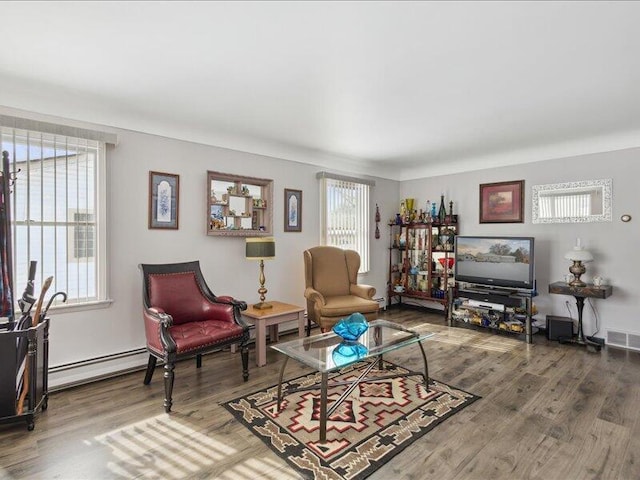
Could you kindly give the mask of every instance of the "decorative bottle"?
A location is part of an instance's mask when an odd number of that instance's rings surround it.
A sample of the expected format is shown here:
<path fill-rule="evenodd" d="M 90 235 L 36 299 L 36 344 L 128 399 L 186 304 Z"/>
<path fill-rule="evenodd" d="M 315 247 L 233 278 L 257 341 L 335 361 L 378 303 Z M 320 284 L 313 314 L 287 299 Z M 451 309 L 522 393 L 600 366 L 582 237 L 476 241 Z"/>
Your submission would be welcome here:
<path fill-rule="evenodd" d="M 431 216 L 434 221 L 437 219 L 436 207 L 436 203 L 434 202 L 432 202 L 431 207 Z"/>
<path fill-rule="evenodd" d="M 438 214 L 438 218 L 441 224 L 445 224 L 446 214 L 447 216 L 446 209 L 444 199 L 444 195 L 441 195 L 441 200 L 439 209 Z"/>

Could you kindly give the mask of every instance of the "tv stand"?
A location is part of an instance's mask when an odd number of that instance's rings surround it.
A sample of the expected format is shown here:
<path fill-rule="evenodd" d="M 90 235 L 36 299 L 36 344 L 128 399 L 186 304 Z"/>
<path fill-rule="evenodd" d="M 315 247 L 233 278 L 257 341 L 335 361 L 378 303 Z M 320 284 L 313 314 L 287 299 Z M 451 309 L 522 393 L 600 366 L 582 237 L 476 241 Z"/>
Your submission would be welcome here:
<path fill-rule="evenodd" d="M 532 343 L 532 299 L 535 294 L 535 290 L 515 290 L 496 288 L 489 288 L 485 286 L 474 285 L 461 288 L 451 288 L 449 294 L 450 304 L 448 310 L 448 326 L 455 326 L 462 324 L 467 324 L 512 334 L 524 335 L 526 343 Z"/>

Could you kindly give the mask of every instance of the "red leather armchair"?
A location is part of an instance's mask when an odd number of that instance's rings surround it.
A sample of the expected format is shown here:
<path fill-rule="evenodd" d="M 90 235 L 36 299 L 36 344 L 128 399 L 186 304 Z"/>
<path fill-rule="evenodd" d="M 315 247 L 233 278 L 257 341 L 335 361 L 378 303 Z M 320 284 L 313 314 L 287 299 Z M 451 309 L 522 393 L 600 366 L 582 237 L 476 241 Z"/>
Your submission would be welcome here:
<path fill-rule="evenodd" d="M 240 344 L 244 382 L 248 380 L 248 352 L 249 326 L 243 321 L 240 312 L 248 307 L 246 303 L 227 296 L 215 296 L 208 287 L 202 275 L 198 261 L 169 264 L 139 264 L 143 277 L 143 314 L 149 359 L 144 382 L 145 386 L 150 383 L 158 358 L 164 362 L 164 373 L 165 395 L 164 406 L 166 413 L 171 411 L 175 361 L 195 356 L 197 368 L 201 367 L 202 355 L 231 344 Z"/>

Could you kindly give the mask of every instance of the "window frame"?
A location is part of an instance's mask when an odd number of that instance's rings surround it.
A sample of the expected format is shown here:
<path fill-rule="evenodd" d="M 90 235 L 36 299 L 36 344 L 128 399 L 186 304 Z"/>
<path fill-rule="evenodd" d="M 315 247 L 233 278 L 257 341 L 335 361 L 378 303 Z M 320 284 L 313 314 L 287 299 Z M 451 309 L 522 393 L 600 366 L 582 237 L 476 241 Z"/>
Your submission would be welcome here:
<path fill-rule="evenodd" d="M 95 294 L 90 299 L 76 298 L 70 303 L 61 303 L 59 296 L 51 307 L 51 311 L 80 311 L 107 307 L 113 302 L 109 297 L 107 278 L 107 241 L 106 237 L 107 227 L 107 173 L 106 144 L 105 140 L 88 139 L 62 133 L 53 134 L 45 129 L 41 130 L 32 128 L 28 129 L 0 124 L 3 131 L 1 137 L 4 143 L 10 144 L 10 148 L 1 147 L 10 152 L 10 167 L 15 172 L 17 163 L 15 158 L 16 146 L 16 137 L 25 137 L 30 144 L 30 135 L 55 135 L 57 143 L 57 138 L 76 138 L 81 141 L 88 140 L 96 145 L 91 147 L 96 151 L 96 157 L 93 177 L 89 179 L 95 190 L 94 199 L 95 203 L 93 211 L 94 222 L 86 223 L 79 226 L 95 228 L 95 238 L 93 246 L 94 260 L 96 272 L 89 280 L 94 284 Z M 26 222 L 15 220 L 16 194 L 15 189 L 12 194 L 11 217 L 12 246 L 13 256 L 12 260 L 13 282 L 12 288 L 16 315 L 20 312 L 17 303 L 24 286 L 17 283 L 17 228 Z M 73 218 L 73 213 L 79 213 L 88 214 L 87 210 L 67 208 L 67 218 L 53 224 L 66 225 L 66 266 L 76 262 L 88 261 L 88 259 L 78 259 L 75 255 L 75 230 Z M 36 284 L 41 283 L 43 276 L 39 267 L 36 276 Z M 40 220 L 39 225 L 45 225 L 50 222 Z M 16 172 L 18 180 L 21 173 Z"/>
<path fill-rule="evenodd" d="M 329 181 L 334 182 L 344 182 L 347 184 L 351 184 L 360 188 L 364 187 L 364 198 L 362 203 L 355 208 L 362 210 L 361 216 L 355 218 L 355 224 L 356 246 L 352 249 L 358 252 L 361 262 L 359 274 L 365 274 L 371 272 L 371 231 L 369 220 L 372 209 L 371 199 L 372 195 L 371 188 L 375 186 L 375 182 L 368 180 L 333 174 L 326 172 L 319 172 L 316 177 L 320 180 L 320 218 L 321 222 L 320 231 L 321 237 L 320 241 L 321 245 L 327 245 L 334 246 L 345 249 L 342 246 L 329 243 L 328 224 L 328 217 L 329 213 L 328 208 L 328 191 L 330 187 Z M 360 244 L 361 242 L 365 251 L 361 251 Z"/>

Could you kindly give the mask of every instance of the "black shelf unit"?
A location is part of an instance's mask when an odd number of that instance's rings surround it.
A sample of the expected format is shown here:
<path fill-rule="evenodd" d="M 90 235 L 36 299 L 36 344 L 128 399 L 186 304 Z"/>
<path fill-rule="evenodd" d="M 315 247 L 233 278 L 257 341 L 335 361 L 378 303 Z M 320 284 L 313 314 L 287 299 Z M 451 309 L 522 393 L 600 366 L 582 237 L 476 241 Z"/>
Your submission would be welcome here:
<path fill-rule="evenodd" d="M 532 312 L 533 298 L 536 294 L 534 290 L 523 290 L 491 289 L 480 286 L 473 286 L 465 288 L 452 287 L 449 292 L 448 325 L 453 326 L 467 325 L 513 335 L 524 336 L 526 343 L 533 343 L 532 337 L 535 332 L 532 323 Z"/>

